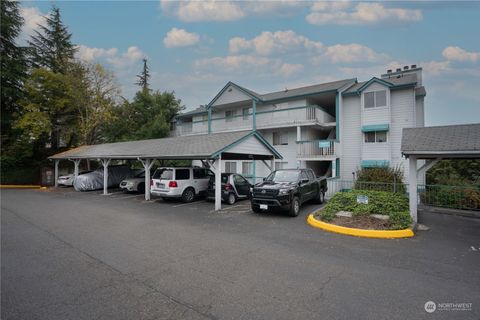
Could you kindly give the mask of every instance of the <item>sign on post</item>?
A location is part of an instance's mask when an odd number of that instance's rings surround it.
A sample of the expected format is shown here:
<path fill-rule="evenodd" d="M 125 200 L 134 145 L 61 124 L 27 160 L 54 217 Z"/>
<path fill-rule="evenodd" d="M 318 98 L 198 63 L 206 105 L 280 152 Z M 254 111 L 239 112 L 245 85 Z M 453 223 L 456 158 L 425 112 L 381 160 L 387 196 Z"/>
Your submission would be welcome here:
<path fill-rule="evenodd" d="M 357 198 L 357 203 L 360 204 L 368 204 L 368 196 L 364 195 L 358 195 Z"/>
<path fill-rule="evenodd" d="M 319 141 L 319 148 L 329 148 L 330 146 L 330 141 Z"/>

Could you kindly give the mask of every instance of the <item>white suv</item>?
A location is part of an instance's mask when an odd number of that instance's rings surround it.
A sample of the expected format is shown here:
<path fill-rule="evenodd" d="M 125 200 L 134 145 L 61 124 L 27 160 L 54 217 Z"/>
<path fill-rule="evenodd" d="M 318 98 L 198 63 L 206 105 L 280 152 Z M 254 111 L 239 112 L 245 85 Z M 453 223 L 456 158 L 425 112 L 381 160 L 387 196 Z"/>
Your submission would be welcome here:
<path fill-rule="evenodd" d="M 170 198 L 180 198 L 184 202 L 190 202 L 194 200 L 195 196 L 206 194 L 210 177 L 215 175 L 211 170 L 203 168 L 179 167 L 163 167 L 157 169 L 152 176 L 151 185 L 151 194 L 162 197 L 164 200 Z"/>

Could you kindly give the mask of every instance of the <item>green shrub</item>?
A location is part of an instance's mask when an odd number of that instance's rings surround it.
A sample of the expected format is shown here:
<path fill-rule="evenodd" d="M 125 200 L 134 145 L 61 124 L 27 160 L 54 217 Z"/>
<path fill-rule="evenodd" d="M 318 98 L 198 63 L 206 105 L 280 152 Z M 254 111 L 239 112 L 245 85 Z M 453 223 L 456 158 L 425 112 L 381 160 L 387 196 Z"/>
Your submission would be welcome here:
<path fill-rule="evenodd" d="M 355 182 L 354 189 L 369 190 L 387 191 L 394 192 L 405 193 L 406 189 L 404 183 L 404 178 L 403 171 L 398 167 L 393 168 L 391 167 L 381 167 L 377 168 L 364 168 L 356 172 L 357 179 Z"/>
<path fill-rule="evenodd" d="M 427 205 L 459 209 L 480 209 L 480 186 L 457 186 L 435 185 L 428 185 L 420 193 L 420 198 L 422 203 Z"/>
<path fill-rule="evenodd" d="M 378 214 L 388 215 L 392 224 L 391 229 L 403 229 L 408 227 L 412 222 L 409 212 L 409 206 L 408 199 L 404 194 L 380 191 L 364 190 L 352 190 L 348 192 L 339 192 L 334 195 L 320 212 L 320 218 L 325 221 L 331 221 L 335 218 L 335 214 L 340 211 L 349 211 L 355 216 Z M 364 195 L 368 197 L 368 204 L 357 204 L 357 195 Z"/>

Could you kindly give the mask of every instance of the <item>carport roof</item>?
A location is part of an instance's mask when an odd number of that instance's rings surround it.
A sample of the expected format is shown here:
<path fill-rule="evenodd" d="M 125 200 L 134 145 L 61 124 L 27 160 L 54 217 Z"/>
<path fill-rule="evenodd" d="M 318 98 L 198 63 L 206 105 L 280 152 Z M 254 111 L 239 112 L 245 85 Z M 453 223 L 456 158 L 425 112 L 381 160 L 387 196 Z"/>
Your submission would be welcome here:
<path fill-rule="evenodd" d="M 429 158 L 441 157 L 442 158 L 480 158 L 480 123 L 473 124 L 442 126 L 410 128 L 404 128 L 402 138 L 401 151 L 405 156 L 414 155 L 418 157 Z"/>
<path fill-rule="evenodd" d="M 239 131 L 232 132 L 197 135 L 175 137 L 156 139 L 110 143 L 95 145 L 86 145 L 53 155 L 49 159 L 97 159 L 106 158 L 115 159 L 183 159 L 192 160 L 217 158 L 219 154 L 225 153 L 225 158 L 239 158 L 237 159 L 250 158 L 261 159 L 274 157 L 281 159 L 283 158 L 257 131 Z M 249 150 L 250 155 L 244 154 L 236 156 L 228 151 L 251 137 L 255 138 L 272 153 L 268 157 L 263 153 L 255 154 L 256 150 Z"/>

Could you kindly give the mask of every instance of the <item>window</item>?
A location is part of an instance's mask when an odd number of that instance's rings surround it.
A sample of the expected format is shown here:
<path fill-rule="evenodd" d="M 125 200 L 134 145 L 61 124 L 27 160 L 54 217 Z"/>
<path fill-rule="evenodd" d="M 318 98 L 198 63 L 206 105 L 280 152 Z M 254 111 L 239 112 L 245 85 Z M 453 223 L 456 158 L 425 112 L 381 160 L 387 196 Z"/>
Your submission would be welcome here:
<path fill-rule="evenodd" d="M 300 180 L 309 180 L 307 175 L 305 171 L 302 171 L 300 175 Z"/>
<path fill-rule="evenodd" d="M 190 178 L 190 169 L 176 169 L 176 175 L 175 179 L 178 180 L 189 180 Z"/>
<path fill-rule="evenodd" d="M 243 120 L 248 120 L 249 118 L 250 113 L 251 115 L 251 108 L 243 108 L 242 110 Z"/>
<path fill-rule="evenodd" d="M 275 170 L 279 170 L 284 169 L 287 167 L 288 163 L 289 162 L 275 162 Z"/>
<path fill-rule="evenodd" d="M 236 162 L 230 161 L 226 161 L 225 164 L 225 172 L 230 173 L 235 173 L 237 172 L 236 167 Z"/>
<path fill-rule="evenodd" d="M 288 145 L 288 133 L 284 132 L 273 132 L 273 145 Z"/>
<path fill-rule="evenodd" d="M 205 122 L 206 121 L 208 121 L 208 114 L 204 114 L 203 116 L 202 114 L 202 119 L 201 120 Z"/>
<path fill-rule="evenodd" d="M 380 91 L 366 92 L 364 95 L 364 107 L 367 108 L 382 107 L 387 106 L 386 91 L 387 90 L 382 90 Z"/>
<path fill-rule="evenodd" d="M 197 168 L 199 169 L 193 169 L 193 175 L 194 179 L 204 179 L 206 177 L 205 173 L 205 169 L 201 168 Z"/>
<path fill-rule="evenodd" d="M 242 176 L 238 175 L 234 175 L 234 180 L 235 184 L 244 184 L 248 183 Z"/>
<path fill-rule="evenodd" d="M 230 110 L 225 112 L 225 116 L 226 122 L 230 122 L 233 121 L 233 120 L 235 116 L 235 110 Z"/>
<path fill-rule="evenodd" d="M 247 175 L 248 175 L 252 174 L 253 170 L 253 166 L 252 162 L 242 162 L 242 174 Z"/>
<path fill-rule="evenodd" d="M 309 170 L 305 172 L 307 172 L 307 175 L 310 181 L 316 180 L 315 179 L 315 177 L 312 171 Z"/>
<path fill-rule="evenodd" d="M 387 132 L 385 131 L 376 131 L 372 132 L 366 132 L 365 135 L 365 143 L 380 143 L 387 142 Z"/>
<path fill-rule="evenodd" d="M 162 169 L 157 169 L 154 173 L 153 177 L 151 178 L 156 179 L 171 180 L 173 177 L 173 171 L 172 169 L 168 169 L 160 168 Z"/>

